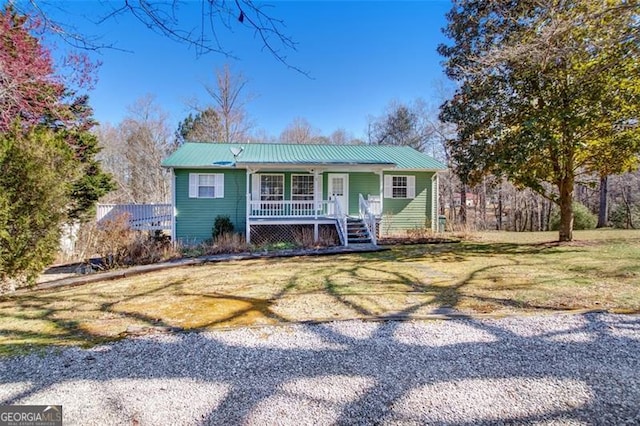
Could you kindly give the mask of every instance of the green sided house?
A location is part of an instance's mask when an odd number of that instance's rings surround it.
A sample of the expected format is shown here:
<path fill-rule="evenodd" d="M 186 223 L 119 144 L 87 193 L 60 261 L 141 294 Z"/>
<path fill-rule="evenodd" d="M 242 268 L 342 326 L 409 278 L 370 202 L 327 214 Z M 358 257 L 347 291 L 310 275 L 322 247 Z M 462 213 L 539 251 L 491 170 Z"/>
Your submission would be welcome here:
<path fill-rule="evenodd" d="M 408 147 L 361 145 L 243 144 L 204 143 L 186 143 L 163 162 L 162 166 L 171 170 L 174 213 L 172 227 L 173 239 L 190 245 L 211 238 L 214 220 L 218 216 L 229 216 L 237 231 L 245 234 L 248 242 L 258 243 L 293 239 L 296 233 L 305 232 L 317 240 L 319 236 L 333 232 L 340 244 L 375 243 L 377 237 L 404 233 L 410 229 L 430 227 L 435 231 L 438 208 L 437 202 L 438 172 L 445 166 L 429 156 Z"/>

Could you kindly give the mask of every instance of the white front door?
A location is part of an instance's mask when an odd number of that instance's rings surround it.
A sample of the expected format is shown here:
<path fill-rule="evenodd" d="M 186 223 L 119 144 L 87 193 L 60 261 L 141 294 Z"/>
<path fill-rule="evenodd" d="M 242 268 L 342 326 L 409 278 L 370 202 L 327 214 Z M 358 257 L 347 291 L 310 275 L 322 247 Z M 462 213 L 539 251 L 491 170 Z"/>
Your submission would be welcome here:
<path fill-rule="evenodd" d="M 340 206 L 340 210 L 343 215 L 348 215 L 348 193 L 348 174 L 337 174 L 333 173 L 328 175 L 328 195 L 330 200 L 335 200 Z"/>

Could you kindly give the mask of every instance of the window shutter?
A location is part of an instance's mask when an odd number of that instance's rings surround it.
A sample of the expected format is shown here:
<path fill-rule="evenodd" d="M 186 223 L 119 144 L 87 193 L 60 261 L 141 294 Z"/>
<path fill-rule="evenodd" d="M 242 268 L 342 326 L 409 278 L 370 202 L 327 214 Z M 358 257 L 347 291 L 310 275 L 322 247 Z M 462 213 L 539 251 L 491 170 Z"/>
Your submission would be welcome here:
<path fill-rule="evenodd" d="M 198 198 L 198 181 L 199 175 L 195 173 L 190 173 L 189 176 L 189 198 Z"/>
<path fill-rule="evenodd" d="M 392 198 L 393 195 L 392 190 L 392 184 L 393 180 L 391 175 L 385 175 L 384 178 L 384 197 L 387 198 Z"/>
<path fill-rule="evenodd" d="M 407 198 L 410 199 L 414 199 L 415 197 L 415 176 L 407 176 Z"/>
<path fill-rule="evenodd" d="M 254 201 L 258 201 L 261 199 L 260 196 L 260 175 L 258 174 L 252 174 L 251 177 L 252 181 L 251 198 Z"/>
<path fill-rule="evenodd" d="M 215 198 L 224 198 L 224 174 L 215 174 Z"/>

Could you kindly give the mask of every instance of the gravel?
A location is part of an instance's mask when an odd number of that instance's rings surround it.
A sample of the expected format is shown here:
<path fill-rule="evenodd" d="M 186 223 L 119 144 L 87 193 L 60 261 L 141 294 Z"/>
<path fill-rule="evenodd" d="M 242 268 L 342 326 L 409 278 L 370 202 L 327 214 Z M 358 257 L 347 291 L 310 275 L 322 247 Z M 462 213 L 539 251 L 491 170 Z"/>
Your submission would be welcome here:
<path fill-rule="evenodd" d="M 640 424 L 640 317 L 595 313 L 580 315 L 552 315 L 515 317 L 493 320 L 464 318 L 441 321 L 342 322 L 238 329 L 210 332 L 148 335 L 88 349 L 72 348 L 0 360 L 0 404 L 62 404 L 65 425 L 139 424 L 144 425 L 237 424 L 262 425 L 377 424 L 539 424 L 543 425 L 604 424 Z"/>

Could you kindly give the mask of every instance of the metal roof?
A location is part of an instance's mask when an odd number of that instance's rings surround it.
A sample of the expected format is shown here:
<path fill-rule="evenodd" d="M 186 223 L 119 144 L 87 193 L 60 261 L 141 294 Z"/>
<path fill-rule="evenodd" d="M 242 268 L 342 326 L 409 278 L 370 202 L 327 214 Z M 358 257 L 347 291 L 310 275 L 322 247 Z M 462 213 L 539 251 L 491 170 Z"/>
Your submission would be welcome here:
<path fill-rule="evenodd" d="M 366 145 L 340 145 L 282 144 L 276 143 L 266 144 L 186 143 L 162 162 L 162 166 L 169 168 L 186 168 L 247 167 L 263 165 L 325 165 L 330 166 L 367 165 L 408 170 L 441 170 L 446 168 L 443 164 L 429 156 L 410 147 L 396 146 Z M 238 152 L 242 148 L 241 152 L 235 157 L 232 151 Z"/>

